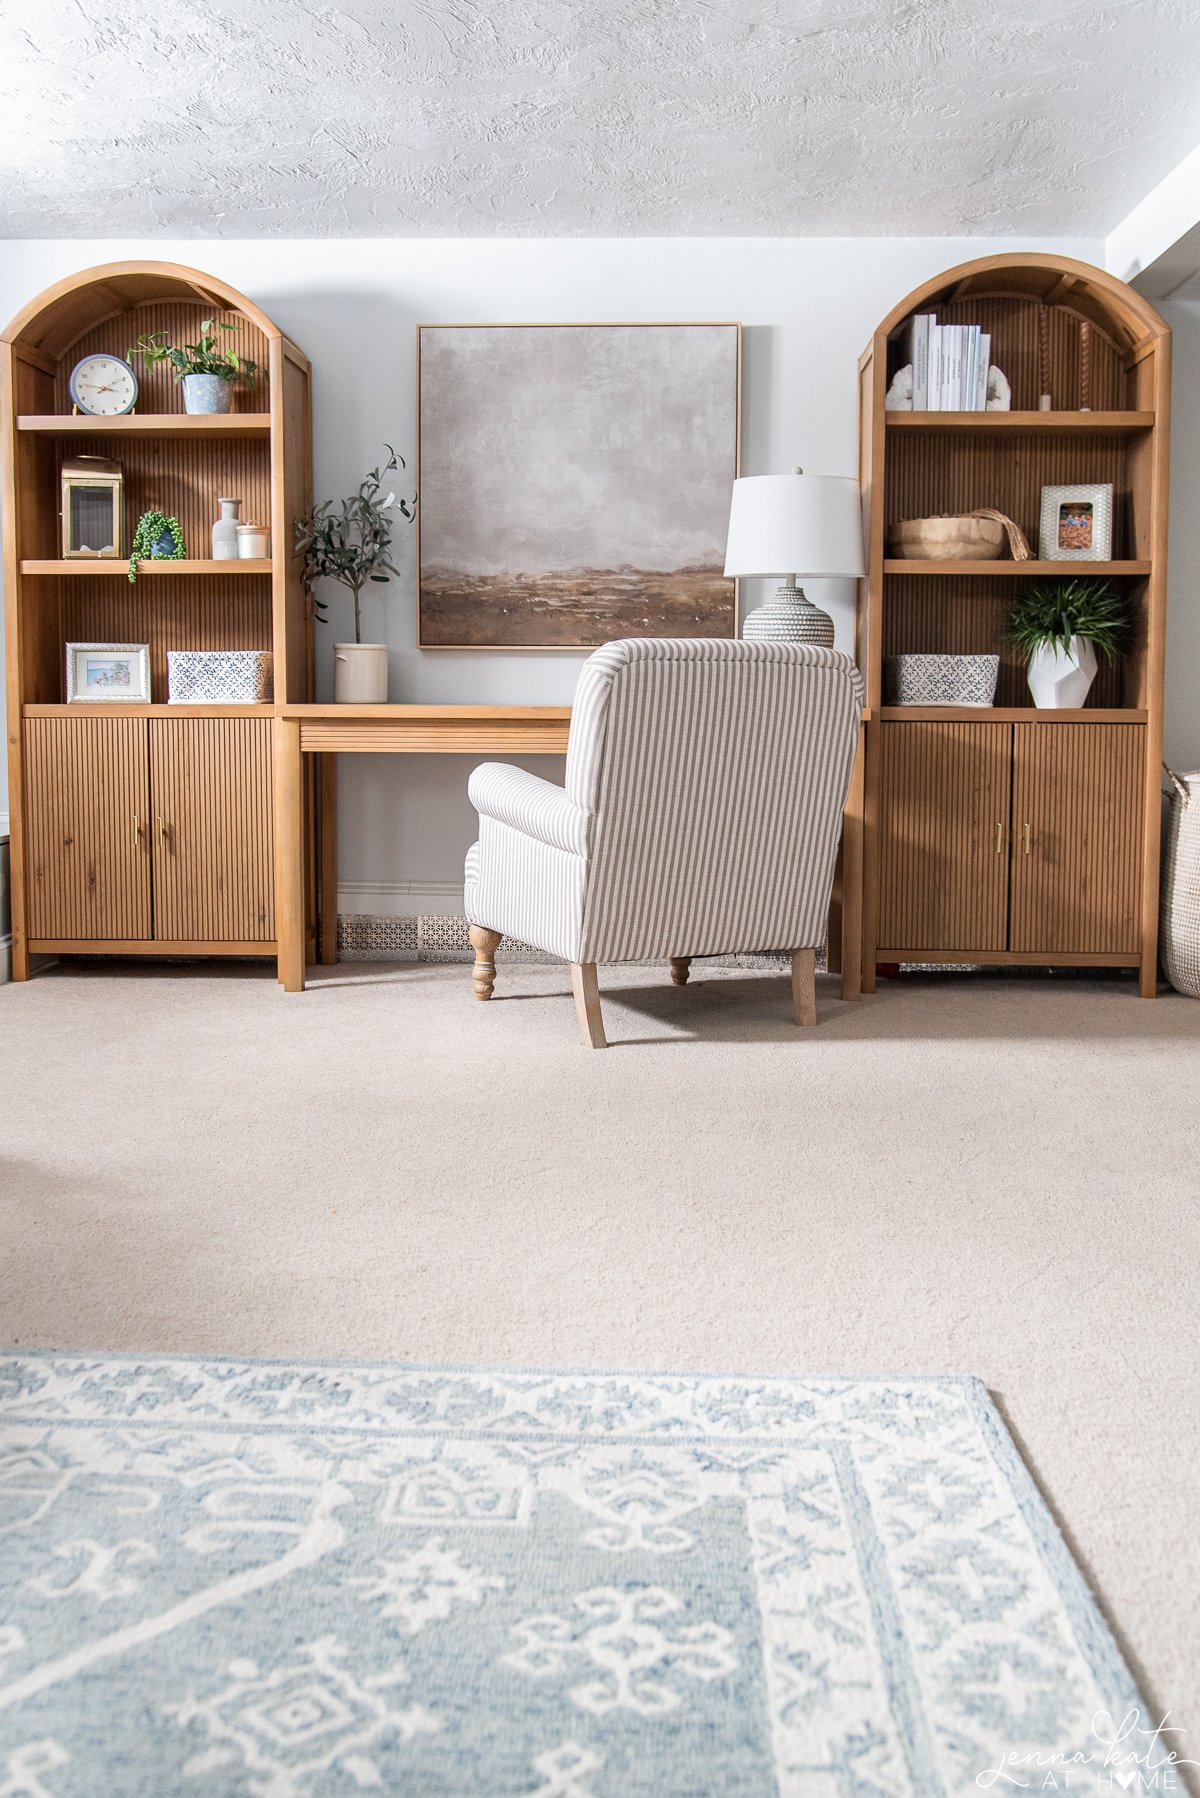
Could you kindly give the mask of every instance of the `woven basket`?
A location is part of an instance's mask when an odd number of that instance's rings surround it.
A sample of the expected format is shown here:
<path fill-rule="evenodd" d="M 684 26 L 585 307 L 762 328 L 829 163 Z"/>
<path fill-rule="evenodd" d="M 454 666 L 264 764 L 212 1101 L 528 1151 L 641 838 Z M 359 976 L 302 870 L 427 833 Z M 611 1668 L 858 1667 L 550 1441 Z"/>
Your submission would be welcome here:
<path fill-rule="evenodd" d="M 1029 559 L 1031 554 L 1028 542 L 1019 526 L 1004 514 L 992 508 L 977 508 L 970 513 L 902 520 L 891 526 L 888 533 L 889 545 L 894 555 L 904 559 L 953 560 L 992 560 L 1002 557 L 1006 542 L 1011 558 L 1018 561 Z"/>
<path fill-rule="evenodd" d="M 1160 916 L 1160 955 L 1167 980 L 1180 994 L 1200 998 L 1200 770 L 1178 776 L 1169 769 L 1165 770 L 1174 790 L 1169 797 L 1169 810 L 1164 837 Z"/>

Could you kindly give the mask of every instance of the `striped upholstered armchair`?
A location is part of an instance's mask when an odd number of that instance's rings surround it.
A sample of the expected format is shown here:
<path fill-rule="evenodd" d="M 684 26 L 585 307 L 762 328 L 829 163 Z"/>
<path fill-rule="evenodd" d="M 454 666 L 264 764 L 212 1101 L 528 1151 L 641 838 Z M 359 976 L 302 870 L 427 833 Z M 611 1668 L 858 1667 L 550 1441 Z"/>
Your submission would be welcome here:
<path fill-rule="evenodd" d="M 838 652 L 814 646 L 706 639 L 612 642 L 589 657 L 581 672 L 572 716 L 563 789 L 509 764 L 483 764 L 472 775 L 468 791 L 480 817 L 480 834 L 466 861 L 465 909 L 475 954 L 474 987 L 480 1000 L 493 994 L 496 948 L 506 934 L 568 961 L 584 1045 L 606 1047 L 596 974 L 597 963 L 667 959 L 676 984 L 686 984 L 691 957 L 736 952 L 791 951 L 794 1014 L 797 1024 L 815 1024 L 815 948 L 823 939 L 844 805 L 858 738 L 863 688 L 853 661 Z"/>

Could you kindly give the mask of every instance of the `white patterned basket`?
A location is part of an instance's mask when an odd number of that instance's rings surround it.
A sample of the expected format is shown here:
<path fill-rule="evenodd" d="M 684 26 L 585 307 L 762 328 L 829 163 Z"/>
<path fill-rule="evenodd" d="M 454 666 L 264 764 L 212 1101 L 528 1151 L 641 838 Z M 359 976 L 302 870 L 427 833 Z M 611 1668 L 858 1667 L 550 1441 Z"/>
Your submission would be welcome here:
<path fill-rule="evenodd" d="M 172 704 L 223 703 L 271 703 L 273 694 L 273 656 L 271 651 L 168 651 L 168 701 Z"/>
<path fill-rule="evenodd" d="M 999 655 L 904 654 L 886 659 L 887 703 L 894 705 L 932 706 L 936 705 L 989 707 L 993 704 L 999 671 Z"/>
<path fill-rule="evenodd" d="M 1180 993 L 1200 999 L 1200 770 L 1180 775 L 1165 770 L 1174 790 L 1169 797 L 1169 811 L 1164 835 L 1160 911 L 1160 955 L 1167 980 Z"/>

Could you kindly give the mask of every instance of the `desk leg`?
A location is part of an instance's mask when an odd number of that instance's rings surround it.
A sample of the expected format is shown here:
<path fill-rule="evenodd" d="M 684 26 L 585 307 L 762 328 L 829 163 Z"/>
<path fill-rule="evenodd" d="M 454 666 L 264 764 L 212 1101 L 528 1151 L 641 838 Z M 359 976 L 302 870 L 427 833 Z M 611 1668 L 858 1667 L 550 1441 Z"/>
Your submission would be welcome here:
<path fill-rule="evenodd" d="M 841 884 L 841 998 L 847 1001 L 856 1001 L 861 997 L 862 981 L 863 815 L 864 783 L 864 747 L 860 734 L 843 821 Z"/>
<path fill-rule="evenodd" d="M 337 888 L 338 863 L 337 848 L 337 759 L 335 754 L 326 752 L 319 756 L 320 774 L 320 960 L 323 966 L 331 966 L 337 963 L 337 923 L 338 911 Z"/>
<path fill-rule="evenodd" d="M 278 972 L 280 982 L 289 993 L 305 990 L 305 838 L 303 760 L 300 744 L 300 723 L 278 717 L 275 724 L 275 777 L 277 860 L 276 902 L 278 943 Z"/>

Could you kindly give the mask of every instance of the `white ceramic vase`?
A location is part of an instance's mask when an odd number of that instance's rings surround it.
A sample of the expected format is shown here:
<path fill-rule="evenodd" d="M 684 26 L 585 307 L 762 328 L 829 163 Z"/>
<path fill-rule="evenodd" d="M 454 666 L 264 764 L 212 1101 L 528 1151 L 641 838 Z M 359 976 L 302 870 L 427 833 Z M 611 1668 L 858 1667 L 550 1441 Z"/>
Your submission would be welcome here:
<path fill-rule="evenodd" d="M 1087 637 L 1071 636 L 1065 655 L 1058 643 L 1042 644 L 1030 657 L 1028 668 L 1028 685 L 1037 707 L 1047 709 L 1078 708 L 1083 706 L 1097 672 L 1097 658 L 1093 642 Z"/>
<path fill-rule="evenodd" d="M 237 559 L 239 552 L 238 525 L 239 499 L 220 497 L 218 501 L 219 515 L 212 527 L 212 555 L 214 560 Z"/>
<path fill-rule="evenodd" d="M 386 702 L 388 686 L 388 646 L 384 644 L 362 644 L 340 643 L 334 645 L 335 685 L 335 702 L 350 704 L 378 704 Z"/>

